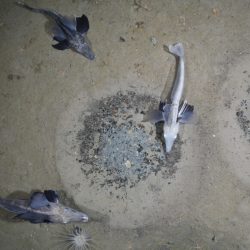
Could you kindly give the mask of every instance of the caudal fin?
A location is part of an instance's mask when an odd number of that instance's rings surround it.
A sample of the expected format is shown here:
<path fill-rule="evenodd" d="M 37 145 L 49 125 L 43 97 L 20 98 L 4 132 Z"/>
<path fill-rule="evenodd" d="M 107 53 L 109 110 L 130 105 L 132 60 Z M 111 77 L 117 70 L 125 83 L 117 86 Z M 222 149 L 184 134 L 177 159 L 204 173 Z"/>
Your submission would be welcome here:
<path fill-rule="evenodd" d="M 4 199 L 0 198 L 0 208 L 2 208 L 11 212 L 16 213 L 21 213 L 26 212 L 26 211 L 25 207 L 24 207 L 26 203 L 25 204 L 25 200 L 12 200 Z"/>
<path fill-rule="evenodd" d="M 15 3 L 16 5 L 31 11 L 35 12 L 40 13 L 40 10 L 38 9 L 33 8 L 25 3 L 21 1 L 16 1 Z"/>
<path fill-rule="evenodd" d="M 184 55 L 184 48 L 182 43 L 176 43 L 172 45 L 169 45 L 168 50 L 169 48 L 169 52 L 179 57 L 183 57 Z"/>

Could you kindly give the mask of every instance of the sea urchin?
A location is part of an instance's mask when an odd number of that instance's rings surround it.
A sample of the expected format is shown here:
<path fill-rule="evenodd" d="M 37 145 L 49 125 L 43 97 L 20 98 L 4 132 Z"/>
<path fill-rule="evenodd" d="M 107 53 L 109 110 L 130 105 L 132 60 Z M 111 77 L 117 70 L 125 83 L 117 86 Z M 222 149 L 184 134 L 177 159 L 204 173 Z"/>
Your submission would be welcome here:
<path fill-rule="evenodd" d="M 65 244 L 66 249 L 75 250 L 83 250 L 90 249 L 92 244 L 92 239 L 90 235 L 84 230 L 81 227 L 77 226 L 74 225 L 72 229 L 70 231 L 66 231 L 66 233 L 61 234 L 62 239 Z"/>

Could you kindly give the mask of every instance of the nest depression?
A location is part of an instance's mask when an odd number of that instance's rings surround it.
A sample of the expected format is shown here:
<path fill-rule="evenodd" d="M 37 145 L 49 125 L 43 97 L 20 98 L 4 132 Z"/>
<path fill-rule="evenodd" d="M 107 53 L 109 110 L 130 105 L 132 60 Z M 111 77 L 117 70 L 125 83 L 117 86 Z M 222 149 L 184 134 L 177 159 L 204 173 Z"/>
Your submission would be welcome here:
<path fill-rule="evenodd" d="M 178 138 L 170 155 L 166 155 L 164 151 L 164 141 L 162 137 L 163 131 L 163 124 L 157 124 L 156 127 L 147 122 L 142 122 L 143 114 L 149 110 L 158 108 L 158 100 L 147 95 L 139 95 L 134 92 L 129 92 L 125 93 L 119 92 L 117 94 L 97 101 L 83 114 L 83 128 L 78 132 L 77 137 L 80 147 L 80 156 L 77 160 L 81 163 L 81 170 L 88 178 L 92 178 L 92 182 L 96 182 L 99 178 L 96 176 L 101 175 L 104 177 L 100 183 L 101 186 L 114 186 L 118 188 L 125 186 L 133 187 L 138 182 L 144 180 L 151 174 L 156 174 L 160 171 L 165 179 L 173 176 L 176 171 L 175 164 L 180 158 L 180 141 Z"/>

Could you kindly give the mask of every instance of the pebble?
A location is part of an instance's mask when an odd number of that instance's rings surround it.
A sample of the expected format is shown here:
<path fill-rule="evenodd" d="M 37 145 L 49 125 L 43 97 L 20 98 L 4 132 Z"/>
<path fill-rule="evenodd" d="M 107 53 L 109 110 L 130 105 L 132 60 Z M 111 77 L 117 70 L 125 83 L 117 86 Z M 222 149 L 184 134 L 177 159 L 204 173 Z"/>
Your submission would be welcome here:
<path fill-rule="evenodd" d="M 125 163 L 125 165 L 127 168 L 131 168 L 131 163 L 128 159 Z"/>
<path fill-rule="evenodd" d="M 156 38 L 153 36 L 149 38 L 151 39 L 150 40 L 154 47 L 155 46 L 156 46 L 158 42 Z"/>

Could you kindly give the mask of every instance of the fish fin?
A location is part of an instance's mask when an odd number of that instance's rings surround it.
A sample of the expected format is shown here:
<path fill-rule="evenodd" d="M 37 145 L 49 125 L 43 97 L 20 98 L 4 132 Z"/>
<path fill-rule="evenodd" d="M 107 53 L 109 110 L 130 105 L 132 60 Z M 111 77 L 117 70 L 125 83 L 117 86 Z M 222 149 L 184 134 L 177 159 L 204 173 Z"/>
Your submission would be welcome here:
<path fill-rule="evenodd" d="M 27 208 L 27 200 L 12 200 L 4 199 L 0 198 L 0 208 L 2 208 L 10 212 L 17 213 L 22 213 L 26 211 L 25 208 L 26 206 Z"/>
<path fill-rule="evenodd" d="M 53 190 L 46 190 L 45 189 L 44 194 L 49 202 L 58 203 L 59 201 L 59 196 L 57 192 Z"/>
<path fill-rule="evenodd" d="M 178 114 L 178 122 L 183 123 L 188 123 L 191 119 L 193 116 L 194 111 L 194 107 L 193 105 L 189 105 L 186 100 L 183 103 L 183 104 Z"/>
<path fill-rule="evenodd" d="M 53 39 L 59 42 L 60 42 L 66 39 L 66 37 L 64 33 L 60 27 L 59 26 L 55 26 L 52 28 L 53 38 Z"/>
<path fill-rule="evenodd" d="M 42 207 L 48 206 L 49 204 L 49 202 L 44 193 L 40 192 L 36 192 L 34 193 L 33 193 L 30 199 L 30 204 L 29 204 L 32 209 L 38 209 Z"/>
<path fill-rule="evenodd" d="M 31 11 L 38 12 L 40 12 L 36 9 L 31 7 L 25 3 L 21 1 L 16 1 L 15 4 L 16 5 Z"/>
<path fill-rule="evenodd" d="M 53 43 L 52 47 L 58 50 L 64 50 L 69 48 L 69 43 L 67 39 L 64 40 L 59 42 L 60 43 L 54 44 Z"/>
<path fill-rule="evenodd" d="M 159 110 L 163 112 L 164 110 L 163 109 L 166 104 L 166 102 L 160 101 L 159 106 Z"/>
<path fill-rule="evenodd" d="M 169 112 L 170 114 L 171 104 L 165 104 L 163 107 L 163 115 L 164 121 L 167 121 L 168 120 Z"/>
<path fill-rule="evenodd" d="M 155 124 L 156 123 L 164 120 L 163 116 L 163 112 L 159 110 L 152 110 L 148 112 L 144 115 L 143 120 L 143 122 L 150 121 L 150 122 Z"/>
<path fill-rule="evenodd" d="M 168 46 L 169 52 L 179 57 L 183 57 L 184 55 L 184 48 L 182 44 L 183 43 L 176 43 L 172 45 L 170 45 Z"/>
<path fill-rule="evenodd" d="M 30 221 L 32 223 L 50 223 L 52 222 L 49 216 L 44 214 L 39 214 L 32 212 L 28 212 L 20 214 L 19 214 L 14 217 L 16 218 Z"/>
<path fill-rule="evenodd" d="M 66 38 L 63 38 L 59 36 L 53 36 L 53 40 L 58 41 L 56 42 L 61 42 Z"/>
<path fill-rule="evenodd" d="M 63 16 L 61 19 L 62 24 L 64 25 L 71 30 L 76 31 L 76 18 L 72 16 Z"/>
<path fill-rule="evenodd" d="M 83 33 L 82 34 L 87 32 L 89 29 L 89 21 L 87 17 L 88 16 L 82 15 L 81 17 L 77 17 L 76 20 L 76 29 L 79 33 Z"/>

